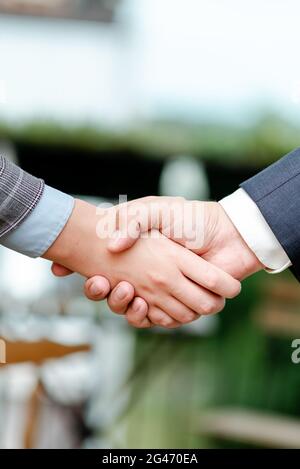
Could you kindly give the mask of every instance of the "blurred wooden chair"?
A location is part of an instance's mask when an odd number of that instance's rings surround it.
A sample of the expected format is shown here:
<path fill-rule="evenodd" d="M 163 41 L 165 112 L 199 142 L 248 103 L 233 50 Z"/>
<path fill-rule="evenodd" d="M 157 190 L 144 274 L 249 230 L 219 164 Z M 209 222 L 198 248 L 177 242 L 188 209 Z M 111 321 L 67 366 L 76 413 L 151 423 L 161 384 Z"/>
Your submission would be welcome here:
<path fill-rule="evenodd" d="M 300 334 L 300 288 L 298 283 L 292 279 L 276 279 L 272 278 L 272 281 L 266 283 L 264 287 L 262 301 L 254 311 L 253 316 L 254 321 L 263 332 L 268 335 L 273 336 L 291 338 L 295 337 Z"/>
<path fill-rule="evenodd" d="M 245 443 L 256 447 L 267 448 L 274 448 L 291 449 L 300 447 L 300 421 L 286 416 L 266 413 L 235 408 L 229 409 L 224 409 L 220 408 L 206 412 L 200 417 L 197 423 L 197 432 L 202 436 L 211 437 L 231 442 Z"/>
<path fill-rule="evenodd" d="M 17 341 L 8 341 L 5 339 L 6 349 L 6 363 L 0 365 L 0 369 L 15 364 L 19 364 L 29 362 L 41 367 L 47 360 L 59 359 L 78 352 L 87 352 L 91 350 L 90 344 L 70 345 L 63 345 L 47 340 L 43 340 L 35 342 Z M 25 449 L 34 448 L 42 402 L 42 395 L 46 396 L 46 391 L 41 380 L 39 378 L 28 403 L 27 414 L 24 430 L 23 441 Z"/>
<path fill-rule="evenodd" d="M 300 448 L 300 420 L 282 415 L 271 414 L 248 409 L 234 408 L 221 408 L 210 410 L 200 417 L 197 423 L 197 431 L 200 435 L 220 439 L 231 442 L 245 443 L 256 447 L 285 448 Z M 280 338 L 293 338 L 299 336 L 300 332 L 300 288 L 298 283 L 292 279 L 273 279 L 264 285 L 262 300 L 253 313 L 254 322 L 265 335 Z"/>

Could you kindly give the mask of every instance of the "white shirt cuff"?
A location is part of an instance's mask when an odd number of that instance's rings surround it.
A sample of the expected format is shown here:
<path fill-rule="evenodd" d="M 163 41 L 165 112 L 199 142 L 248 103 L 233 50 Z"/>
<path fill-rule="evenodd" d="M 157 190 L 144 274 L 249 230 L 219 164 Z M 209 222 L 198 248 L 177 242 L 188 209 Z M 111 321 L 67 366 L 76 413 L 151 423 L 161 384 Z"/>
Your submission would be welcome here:
<path fill-rule="evenodd" d="M 278 273 L 288 268 L 291 264 L 290 260 L 261 213 L 258 207 L 244 189 L 240 188 L 232 194 L 224 198 L 219 202 L 249 247 L 255 254 L 260 261 L 265 266 L 265 270 L 270 273 Z"/>
<path fill-rule="evenodd" d="M 0 244 L 15 251 L 30 257 L 38 257 L 44 254 L 57 238 L 67 222 L 72 212 L 74 205 L 74 198 L 49 186 L 45 185 L 43 193 L 38 203 L 31 213 L 12 231 L 0 238 Z"/>

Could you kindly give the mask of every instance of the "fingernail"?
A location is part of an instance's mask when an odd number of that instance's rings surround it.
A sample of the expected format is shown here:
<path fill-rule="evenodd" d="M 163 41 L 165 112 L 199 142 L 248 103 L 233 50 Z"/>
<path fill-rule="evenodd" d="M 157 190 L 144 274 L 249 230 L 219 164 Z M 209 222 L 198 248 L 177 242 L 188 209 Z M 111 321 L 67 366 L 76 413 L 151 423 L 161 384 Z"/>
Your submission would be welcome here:
<path fill-rule="evenodd" d="M 127 297 L 127 292 L 125 288 L 121 287 L 119 287 L 116 291 L 116 295 L 117 299 L 121 300 L 125 299 L 126 295 Z"/>
<path fill-rule="evenodd" d="M 97 296 L 101 294 L 102 292 L 102 290 L 100 286 L 95 283 L 93 283 L 90 288 L 90 292 L 93 296 Z"/>
<path fill-rule="evenodd" d="M 134 312 L 138 312 L 140 309 L 140 301 L 134 301 L 132 305 L 132 308 Z"/>

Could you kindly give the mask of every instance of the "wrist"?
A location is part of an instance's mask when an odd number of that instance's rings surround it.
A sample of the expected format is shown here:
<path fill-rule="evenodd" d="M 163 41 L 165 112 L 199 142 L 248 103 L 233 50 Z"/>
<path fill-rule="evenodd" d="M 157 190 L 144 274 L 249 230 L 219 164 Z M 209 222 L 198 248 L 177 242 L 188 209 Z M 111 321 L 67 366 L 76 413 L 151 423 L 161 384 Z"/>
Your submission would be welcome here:
<path fill-rule="evenodd" d="M 244 239 L 239 231 L 220 203 L 215 203 L 218 207 L 219 213 L 219 217 L 221 221 L 222 225 L 226 227 L 227 238 L 235 252 L 237 257 L 239 257 L 239 261 L 242 267 L 243 274 L 243 278 L 261 270 L 265 267 L 257 257 L 253 250 L 249 246 Z"/>
<path fill-rule="evenodd" d="M 274 273 L 281 272 L 291 265 L 289 257 L 275 235 L 271 227 L 267 222 L 257 203 L 251 198 L 243 188 L 239 188 L 235 192 L 224 198 L 219 202 L 232 222 L 235 226 L 248 246 L 255 254 L 267 271 Z"/>
<path fill-rule="evenodd" d="M 220 203 L 214 202 L 207 202 L 205 206 L 205 213 L 206 251 L 211 261 L 228 272 L 236 278 L 241 280 L 254 273 L 264 268 L 264 266 L 257 257 L 248 245 Z"/>
<path fill-rule="evenodd" d="M 42 257 L 62 265 L 85 276 L 90 276 L 102 273 L 102 265 L 105 264 L 105 253 L 106 255 L 105 241 L 100 239 L 97 235 L 96 229 L 98 219 L 95 206 L 80 200 L 76 198 L 72 213 L 64 228 L 54 242 Z M 99 264 L 101 260 L 101 269 Z"/>

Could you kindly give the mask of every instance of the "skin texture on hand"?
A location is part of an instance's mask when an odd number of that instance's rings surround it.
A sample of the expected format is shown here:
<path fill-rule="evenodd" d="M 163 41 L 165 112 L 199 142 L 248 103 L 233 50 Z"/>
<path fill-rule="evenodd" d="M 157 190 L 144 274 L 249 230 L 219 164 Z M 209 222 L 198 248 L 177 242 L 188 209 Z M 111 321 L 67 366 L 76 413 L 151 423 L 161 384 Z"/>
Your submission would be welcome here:
<path fill-rule="evenodd" d="M 188 247 L 198 255 L 229 273 L 234 277 L 241 280 L 263 268 L 263 266 L 245 242 L 219 203 L 215 202 L 187 201 L 183 198 L 161 197 L 147 197 L 136 201 L 128 202 L 128 207 L 143 203 L 149 210 L 143 212 L 142 216 L 139 214 L 131 219 L 131 231 L 128 230 L 128 212 L 124 207 L 120 206 L 118 218 L 119 235 L 109 242 L 108 249 L 112 252 L 120 252 L 129 248 L 135 243 L 139 236 L 153 227 L 153 219 L 155 227 L 161 231 L 168 237 L 174 241 Z M 184 226 L 189 220 L 191 213 L 200 213 L 203 235 L 193 243 L 184 236 L 185 230 L 180 231 L 184 234 L 180 239 L 174 236 L 175 226 Z M 177 211 L 180 217 L 173 220 L 171 216 L 164 218 L 167 205 L 171 209 L 175 204 L 179 204 L 183 207 L 181 211 Z M 156 217 L 150 218 L 155 211 L 157 211 Z M 197 226 L 193 230 L 197 232 Z"/>
<path fill-rule="evenodd" d="M 135 292 L 133 286 L 129 283 L 125 281 L 120 282 L 112 291 L 109 281 L 105 277 L 97 275 L 86 280 L 84 287 L 84 294 L 89 300 L 96 301 L 100 301 L 106 299 L 110 309 L 117 314 L 125 315 L 127 322 L 137 328 L 148 328 L 153 326 L 147 317 L 148 311 L 148 306 L 144 299 L 135 296 Z M 62 277 L 67 276 L 73 273 L 73 271 L 53 262 L 52 267 L 52 271 L 55 276 Z"/>
<path fill-rule="evenodd" d="M 146 300 L 148 304 L 148 321 L 167 327 L 176 327 L 182 323 L 190 322 L 200 314 L 207 314 L 220 311 L 224 306 L 224 300 L 221 296 L 229 298 L 237 295 L 240 290 L 240 284 L 229 275 L 177 244 L 172 242 L 158 232 L 151 232 L 151 238 L 138 240 L 131 249 L 118 254 L 109 252 L 107 248 L 107 240 L 101 239 L 97 236 L 96 229 L 98 219 L 95 207 L 82 201 L 77 200 L 72 214 L 64 229 L 56 240 L 43 257 L 88 277 L 100 274 L 106 277 L 113 289 L 119 282 L 126 280 L 134 286 L 135 294 Z M 140 309 L 142 305 L 138 299 L 131 305 L 138 304 Z M 148 323 L 143 320 L 143 327 L 147 327 Z"/>
<path fill-rule="evenodd" d="M 204 202 L 192 201 L 196 210 L 200 209 L 203 213 L 203 222 L 204 236 L 199 246 L 194 246 L 193 251 L 209 262 L 223 269 L 237 279 L 242 280 L 248 276 L 264 268 L 263 266 L 245 242 L 229 218 L 221 205 L 215 202 Z M 126 231 L 127 226 L 126 211 L 122 211 L 119 215 L 119 236 L 109 243 L 109 248 L 113 252 L 119 252 L 132 246 L 140 234 L 148 229 L 149 225 L 149 217 L 145 216 L 141 217 L 136 217 L 135 224 L 136 227 L 134 235 L 129 235 Z M 175 203 L 190 204 L 190 202 L 180 198 L 160 197 L 151 197 L 143 199 L 145 204 L 152 204 L 153 201 L 157 203 L 156 207 L 161 206 L 171 205 Z M 141 303 L 141 314 L 135 314 L 136 323 L 129 322 L 138 328 L 146 314 L 146 304 Z M 164 230 L 165 234 L 169 227 L 170 217 L 167 222 L 168 226 L 164 224 L 162 213 L 158 213 L 155 219 L 157 223 L 156 227 Z M 185 245 L 187 240 L 183 238 L 173 240 Z M 176 223 L 183 223 L 184 219 L 178 220 L 177 218 Z M 184 211 L 181 213 L 189 215 L 190 211 Z M 130 304 L 125 314 L 130 313 Z M 172 228 L 169 233 L 172 240 Z M 134 205 L 135 201 L 129 203 Z M 141 199 L 137 202 L 141 203 Z"/>
<path fill-rule="evenodd" d="M 133 286 L 129 283 L 125 281 L 120 282 L 112 291 L 109 281 L 105 277 L 97 275 L 86 280 L 84 287 L 84 294 L 89 300 L 96 301 L 100 301 L 106 299 L 110 309 L 117 314 L 125 315 L 127 322 L 131 325 L 138 328 L 148 328 L 152 326 L 151 322 L 147 319 L 148 310 L 148 306 L 144 299 L 135 296 L 135 292 Z M 54 263 L 52 265 L 52 271 L 55 276 L 61 277 L 69 275 L 74 272 L 58 264 Z"/>
<path fill-rule="evenodd" d="M 205 259 L 215 265 L 223 269 L 237 279 L 242 280 L 264 268 L 264 267 L 253 252 L 246 243 L 220 204 L 215 202 L 205 202 L 205 243 L 201 249 L 195 249 L 194 252 L 200 255 Z"/>

